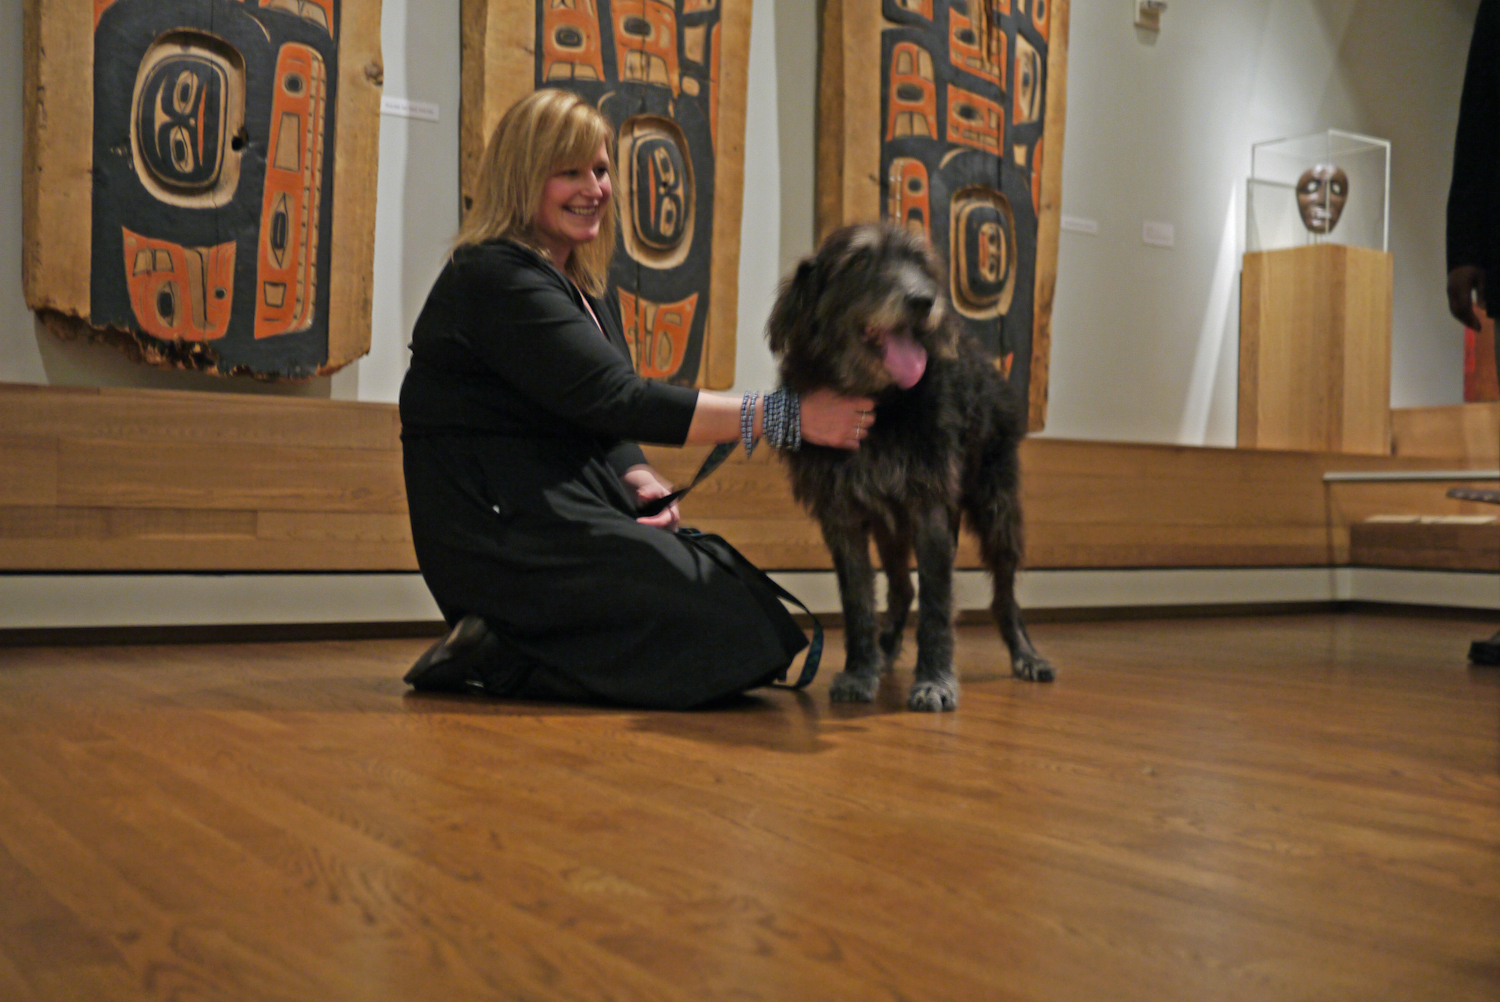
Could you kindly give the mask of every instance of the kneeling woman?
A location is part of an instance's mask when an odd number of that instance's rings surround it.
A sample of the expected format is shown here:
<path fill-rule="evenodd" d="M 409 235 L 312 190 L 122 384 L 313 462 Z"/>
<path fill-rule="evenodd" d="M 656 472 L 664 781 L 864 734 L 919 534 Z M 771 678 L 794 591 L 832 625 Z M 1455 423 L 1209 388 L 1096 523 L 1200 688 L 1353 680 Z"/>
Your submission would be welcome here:
<path fill-rule="evenodd" d="M 671 487 L 646 463 L 637 441 L 673 445 L 730 442 L 761 434 L 765 402 L 642 379 L 633 369 L 617 312 L 603 294 L 617 226 L 612 196 L 613 130 L 596 108 L 570 92 L 543 88 L 507 111 L 487 146 L 475 202 L 414 328 L 411 363 L 400 397 L 405 478 L 414 543 L 421 572 L 452 630 L 408 671 L 405 681 L 419 689 L 483 690 L 493 695 L 597 701 L 685 709 L 766 684 L 781 676 L 807 641 L 786 610 L 677 533 L 676 504 L 651 518 L 637 518 L 638 505 L 670 494 Z M 874 402 L 817 392 L 800 400 L 800 437 L 816 445 L 857 448 Z"/>

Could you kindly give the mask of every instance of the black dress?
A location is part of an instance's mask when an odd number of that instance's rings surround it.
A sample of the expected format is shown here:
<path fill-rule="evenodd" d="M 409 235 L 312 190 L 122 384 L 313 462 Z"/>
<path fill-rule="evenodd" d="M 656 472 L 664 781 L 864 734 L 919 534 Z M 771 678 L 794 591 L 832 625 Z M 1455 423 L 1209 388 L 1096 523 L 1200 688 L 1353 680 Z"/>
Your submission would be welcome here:
<path fill-rule="evenodd" d="M 807 641 L 790 615 L 682 536 L 635 521 L 635 501 L 619 474 L 645 459 L 635 441 L 682 445 L 696 404 L 697 390 L 643 379 L 634 372 L 618 318 L 602 299 L 588 299 L 608 337 L 602 336 L 576 287 L 536 253 L 508 240 L 458 249 L 432 289 L 413 332 L 412 361 L 399 397 L 406 487 L 418 567 L 447 621 L 480 614 L 500 642 L 486 676 L 505 680 L 491 689 L 522 696 L 547 695 L 641 706 L 685 709 L 768 683 L 782 674 Z"/>

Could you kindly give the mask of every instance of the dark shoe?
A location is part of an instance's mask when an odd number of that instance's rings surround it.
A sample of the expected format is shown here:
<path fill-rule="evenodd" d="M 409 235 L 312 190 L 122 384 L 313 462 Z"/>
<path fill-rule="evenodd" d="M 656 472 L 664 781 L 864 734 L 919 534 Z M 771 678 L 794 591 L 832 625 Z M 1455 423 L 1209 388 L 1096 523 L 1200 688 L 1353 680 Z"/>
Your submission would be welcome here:
<path fill-rule="evenodd" d="M 1500 666 L 1500 631 L 1486 641 L 1475 641 L 1470 644 L 1469 659 L 1472 664 L 1487 666 Z"/>
<path fill-rule="evenodd" d="M 404 682 L 419 691 L 466 691 L 483 688 L 482 678 L 477 669 L 479 659 L 471 656 L 479 651 L 490 634 L 484 620 L 476 615 L 469 615 L 462 618 L 443 639 L 427 650 L 404 676 Z"/>

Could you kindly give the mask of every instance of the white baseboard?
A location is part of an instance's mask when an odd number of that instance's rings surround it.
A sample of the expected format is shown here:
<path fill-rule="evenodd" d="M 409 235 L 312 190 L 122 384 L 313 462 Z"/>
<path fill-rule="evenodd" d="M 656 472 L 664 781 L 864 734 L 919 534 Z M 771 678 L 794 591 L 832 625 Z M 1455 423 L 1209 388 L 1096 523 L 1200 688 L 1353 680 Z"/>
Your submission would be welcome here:
<path fill-rule="evenodd" d="M 435 621 L 441 616 L 418 574 L 245 574 L 227 575 L 157 574 L 0 575 L 0 629 L 22 629 Z M 1019 598 L 1025 608 L 1122 608 L 1359 601 L 1500 611 L 1500 574 L 1343 567 L 1304 568 L 1095 570 L 1025 571 L 1018 582 Z M 802 599 L 815 614 L 840 611 L 835 575 L 825 572 L 773 572 L 772 577 Z M 960 571 L 955 580 L 956 605 L 963 610 L 988 608 L 991 596 L 988 577 L 980 571 Z"/>
<path fill-rule="evenodd" d="M 223 575 L 166 574 L 0 575 L 0 629 L 148 626 L 187 626 L 417 621 L 442 619 L 421 577 L 413 573 L 382 574 L 245 574 Z"/>
<path fill-rule="evenodd" d="M 1057 608 L 1079 609 L 1166 606 L 1193 606 L 1354 601 L 1500 610 L 1500 574 L 1342 567 L 1336 568 L 1283 568 L 1043 570 L 1023 571 L 1016 586 L 1021 606 L 1032 609 Z M 813 613 L 840 611 L 836 582 L 831 572 L 780 572 L 770 575 L 806 603 Z M 961 610 L 986 609 L 992 600 L 989 578 L 983 571 L 959 571 L 954 582 L 956 605 Z M 877 592 L 883 604 L 884 579 L 877 581 Z"/>

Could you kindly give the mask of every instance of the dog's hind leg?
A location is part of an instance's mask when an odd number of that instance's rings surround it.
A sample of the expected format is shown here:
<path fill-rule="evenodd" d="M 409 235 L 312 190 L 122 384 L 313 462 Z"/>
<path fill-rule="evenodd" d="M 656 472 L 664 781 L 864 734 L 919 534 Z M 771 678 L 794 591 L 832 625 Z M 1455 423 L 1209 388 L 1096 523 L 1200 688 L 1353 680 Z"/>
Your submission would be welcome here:
<path fill-rule="evenodd" d="M 919 578 L 916 679 L 909 695 L 908 709 L 931 712 L 953 710 L 958 704 L 959 684 L 953 669 L 954 640 L 952 578 L 956 547 L 957 514 L 941 506 L 917 513 L 913 532 Z"/>
<path fill-rule="evenodd" d="M 825 541 L 832 555 L 836 570 L 844 616 L 846 658 L 844 670 L 834 677 L 830 687 L 830 699 L 835 702 L 872 702 L 878 689 L 883 662 L 877 643 L 877 623 L 875 614 L 874 575 L 869 553 L 870 533 L 865 526 L 832 526 L 824 524 L 822 528 Z"/>
<path fill-rule="evenodd" d="M 888 670 L 900 655 L 905 628 L 915 593 L 910 576 L 911 532 L 910 525 L 903 522 L 891 527 L 878 520 L 873 527 L 876 546 L 887 581 L 887 607 L 879 639 L 880 646 L 885 656 L 885 666 Z"/>
<path fill-rule="evenodd" d="M 1029 637 L 1021 610 L 1014 594 L 1014 567 L 1008 574 L 994 570 L 995 596 L 991 609 L 1002 636 L 1011 653 L 1013 674 L 1027 681 L 1048 682 L 1055 680 L 1055 671 L 1052 665 L 1036 650 Z"/>
<path fill-rule="evenodd" d="M 1019 509 L 1007 498 L 995 498 L 991 504 L 968 506 L 969 517 L 980 539 L 982 557 L 992 576 L 994 597 L 991 610 L 1002 637 L 1010 652 L 1013 675 L 1031 681 L 1049 682 L 1055 679 L 1055 669 L 1034 647 L 1027 632 L 1021 610 L 1015 596 L 1015 577 L 1020 565 L 1021 531 Z"/>

